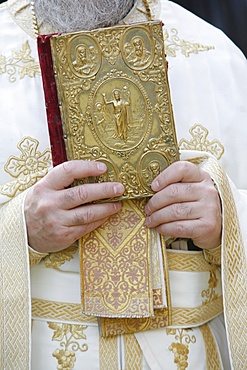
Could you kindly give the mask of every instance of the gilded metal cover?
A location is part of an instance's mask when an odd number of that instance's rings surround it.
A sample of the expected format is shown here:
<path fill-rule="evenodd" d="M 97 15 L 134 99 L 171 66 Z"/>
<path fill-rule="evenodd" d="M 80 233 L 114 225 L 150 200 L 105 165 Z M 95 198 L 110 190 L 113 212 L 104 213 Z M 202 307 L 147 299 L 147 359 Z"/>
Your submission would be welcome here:
<path fill-rule="evenodd" d="M 125 187 L 125 192 L 122 198 L 127 199 L 149 196 L 153 193 L 150 186 L 153 179 L 165 168 L 173 162 L 179 159 L 179 155 L 167 76 L 167 63 L 165 58 L 162 25 L 160 21 L 153 21 L 129 26 L 123 25 L 107 28 L 52 36 L 50 41 L 64 134 L 68 159 L 78 159 L 102 161 L 107 165 L 108 170 L 105 175 L 80 181 L 100 182 L 107 181 L 120 181 Z"/>

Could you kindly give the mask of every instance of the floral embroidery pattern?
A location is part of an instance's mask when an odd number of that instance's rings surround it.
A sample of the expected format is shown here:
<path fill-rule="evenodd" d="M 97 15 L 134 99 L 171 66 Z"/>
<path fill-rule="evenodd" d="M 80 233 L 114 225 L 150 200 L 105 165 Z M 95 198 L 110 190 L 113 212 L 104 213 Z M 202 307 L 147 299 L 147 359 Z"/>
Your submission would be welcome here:
<path fill-rule="evenodd" d="M 26 76 L 30 77 L 34 77 L 36 74 L 41 75 L 39 63 L 31 56 L 31 50 L 28 40 L 22 46 L 21 50 L 12 50 L 12 55 L 8 58 L 1 54 L 0 55 L 0 74 L 6 73 L 9 77 L 8 78 L 9 82 L 15 82 L 17 78 L 16 75 L 18 73 L 21 80 Z"/>
<path fill-rule="evenodd" d="M 189 131 L 192 137 L 193 138 L 189 141 L 185 139 L 182 139 L 179 144 L 180 148 L 186 150 L 196 150 L 209 152 L 212 154 L 219 160 L 222 156 L 224 152 L 224 148 L 223 146 L 218 140 L 214 139 L 213 141 L 209 141 L 208 138 L 209 131 L 206 128 L 199 124 L 195 124 Z"/>
<path fill-rule="evenodd" d="M 167 29 L 164 29 L 163 34 L 164 32 L 165 49 L 166 55 L 172 57 L 176 57 L 177 53 L 177 51 L 181 51 L 181 52 L 185 57 L 189 57 L 191 53 L 192 54 L 198 54 L 199 52 L 208 51 L 214 49 L 214 46 L 206 46 L 196 42 L 192 42 L 181 39 L 178 35 L 178 31 L 176 28 L 172 28 L 171 31 L 172 35 L 169 35 Z"/>
<path fill-rule="evenodd" d="M 57 349 L 51 354 L 56 358 L 58 362 L 57 370 L 68 370 L 74 368 L 74 364 L 76 360 L 76 351 L 86 352 L 88 350 L 88 346 L 86 343 L 80 344 L 78 340 L 86 340 L 87 338 L 83 331 L 87 329 L 87 326 L 70 324 L 57 323 L 49 322 L 48 325 L 50 329 L 55 330 L 53 335 L 52 340 L 60 342 L 60 348 Z"/>
<path fill-rule="evenodd" d="M 209 303 L 218 298 L 218 294 L 215 291 L 215 289 L 218 285 L 218 279 L 216 275 L 216 268 L 210 271 L 210 277 L 208 283 L 208 289 L 202 291 L 202 297 L 207 299 L 202 303 L 205 304 Z"/>
<path fill-rule="evenodd" d="M 174 335 L 175 339 L 178 342 L 172 342 L 168 349 L 174 354 L 174 362 L 177 366 L 177 370 L 184 370 L 188 367 L 189 345 L 191 342 L 192 344 L 196 343 L 196 337 L 193 335 L 191 336 L 187 333 L 193 330 L 191 329 L 167 329 L 166 331 L 168 335 Z"/>
<path fill-rule="evenodd" d="M 44 259 L 44 263 L 47 268 L 52 268 L 58 270 L 59 270 L 59 267 L 65 263 L 67 261 L 69 261 L 73 259 L 74 258 L 74 254 L 77 252 L 78 248 L 77 242 L 68 248 L 59 252 L 53 253 L 51 253 Z"/>
<path fill-rule="evenodd" d="M 42 178 L 47 174 L 49 166 L 51 165 L 51 154 L 50 149 L 46 149 L 43 153 L 37 150 L 39 143 L 37 140 L 30 137 L 24 137 L 18 144 L 18 148 L 21 152 L 20 157 L 12 156 L 9 158 L 4 168 L 8 174 L 17 180 L 2 185 L 0 188 L 0 193 L 7 196 L 12 197 L 19 191 L 23 191 L 36 183 L 38 179 Z"/>

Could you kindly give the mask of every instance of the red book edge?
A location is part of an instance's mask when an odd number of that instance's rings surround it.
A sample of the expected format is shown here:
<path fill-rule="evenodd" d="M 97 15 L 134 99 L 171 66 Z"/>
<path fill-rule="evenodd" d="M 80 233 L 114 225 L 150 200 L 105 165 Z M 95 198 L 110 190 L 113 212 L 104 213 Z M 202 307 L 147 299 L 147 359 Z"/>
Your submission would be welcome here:
<path fill-rule="evenodd" d="M 66 148 L 65 146 L 63 129 L 61 115 L 59 107 L 58 95 L 57 90 L 53 67 L 53 63 L 50 43 L 50 39 L 53 35 L 39 35 L 37 40 L 39 60 L 40 64 L 43 86 L 45 100 L 46 106 L 46 111 L 48 127 L 50 139 L 51 149 L 53 164 L 55 166 L 67 160 Z"/>

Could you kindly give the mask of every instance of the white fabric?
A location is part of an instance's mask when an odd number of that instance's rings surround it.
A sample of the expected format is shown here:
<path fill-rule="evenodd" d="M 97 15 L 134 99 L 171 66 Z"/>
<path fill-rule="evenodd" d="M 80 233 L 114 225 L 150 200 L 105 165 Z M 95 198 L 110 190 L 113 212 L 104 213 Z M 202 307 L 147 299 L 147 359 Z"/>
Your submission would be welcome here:
<path fill-rule="evenodd" d="M 172 2 L 162 0 L 161 17 L 169 36 L 165 43 L 173 50 L 175 56 L 168 56 L 169 68 L 169 76 L 178 140 L 184 139 L 191 140 L 190 128 L 195 124 L 200 124 L 208 129 L 208 141 L 216 139 L 225 147 L 221 162 L 228 175 L 233 179 L 232 186 L 240 218 L 244 239 L 247 243 L 246 213 L 247 209 L 247 193 L 236 188 L 247 190 L 246 161 L 246 143 L 247 131 L 246 118 L 247 76 L 246 59 L 237 48 L 223 33 Z M 36 42 L 14 23 L 7 9 L 7 5 L 0 5 L 0 113 L 1 117 L 0 122 L 0 186 L 15 180 L 4 167 L 11 155 L 20 158 L 20 150 L 16 145 L 25 137 L 35 138 L 38 142 L 38 151 L 42 152 L 49 148 L 49 139 L 46 122 L 45 106 L 40 75 L 33 78 L 26 76 L 20 79 L 18 67 L 13 77 L 17 80 L 10 83 L 9 76 L 3 68 L 3 56 L 10 60 L 13 50 L 20 51 L 27 40 L 31 48 L 31 56 L 38 62 Z M 79 294 L 79 275 L 72 271 L 68 261 L 62 268 L 63 272 L 46 269 L 41 265 L 32 268 L 32 293 L 35 298 L 39 298 L 78 303 L 80 299 Z M 172 352 L 167 349 L 173 339 L 163 330 L 135 334 L 144 353 L 143 369 L 177 369 Z M 34 320 L 32 344 L 32 370 L 55 369 L 58 361 L 51 355 L 59 346 L 59 342 L 52 341 L 53 332 L 48 327 L 46 321 Z M 78 352 L 74 369 L 78 369 L 84 366 L 89 369 L 99 369 L 99 356 L 98 329 L 96 325 L 85 323 L 88 327 L 85 332 L 90 350 L 84 353 Z M 197 339 L 196 345 L 191 345 L 188 369 L 206 369 L 205 360 L 206 356 L 203 342 L 199 329 L 195 328 L 193 332 Z M 191 52 L 187 58 L 182 52 L 186 42 L 215 47 L 207 51 Z M 223 324 L 217 326 L 217 321 L 221 322 L 222 318 L 216 318 L 212 326 L 217 341 L 225 335 Z M 0 187 L 0 204 L 11 201 L 11 198 L 3 193 Z M 182 294 L 178 298 L 177 293 L 172 303 L 181 304 L 187 299 Z M 174 27 L 178 32 L 179 41 L 176 47 L 172 38 Z M 194 276 L 186 275 L 180 280 L 195 283 Z M 172 283 L 181 294 L 181 284 L 175 279 Z M 230 369 L 227 357 L 223 352 L 224 362 L 224 369 Z M 54 280 L 55 293 L 49 289 L 50 282 Z M 119 345 L 119 358 L 123 358 L 122 346 Z M 220 329 L 220 334 L 216 333 L 216 327 Z M 190 300 L 198 300 L 194 295 Z"/>

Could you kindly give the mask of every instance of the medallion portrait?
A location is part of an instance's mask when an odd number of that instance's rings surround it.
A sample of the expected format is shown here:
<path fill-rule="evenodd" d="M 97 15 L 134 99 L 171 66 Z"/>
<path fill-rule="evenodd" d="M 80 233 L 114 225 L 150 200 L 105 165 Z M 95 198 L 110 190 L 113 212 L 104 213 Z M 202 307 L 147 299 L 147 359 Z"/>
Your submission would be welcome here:
<path fill-rule="evenodd" d="M 72 72 L 77 76 L 81 78 L 90 78 L 95 75 L 96 75 L 100 68 L 101 62 L 101 55 L 100 50 L 95 39 L 88 36 L 75 35 L 71 40 L 69 46 L 70 55 L 68 59 Z"/>

